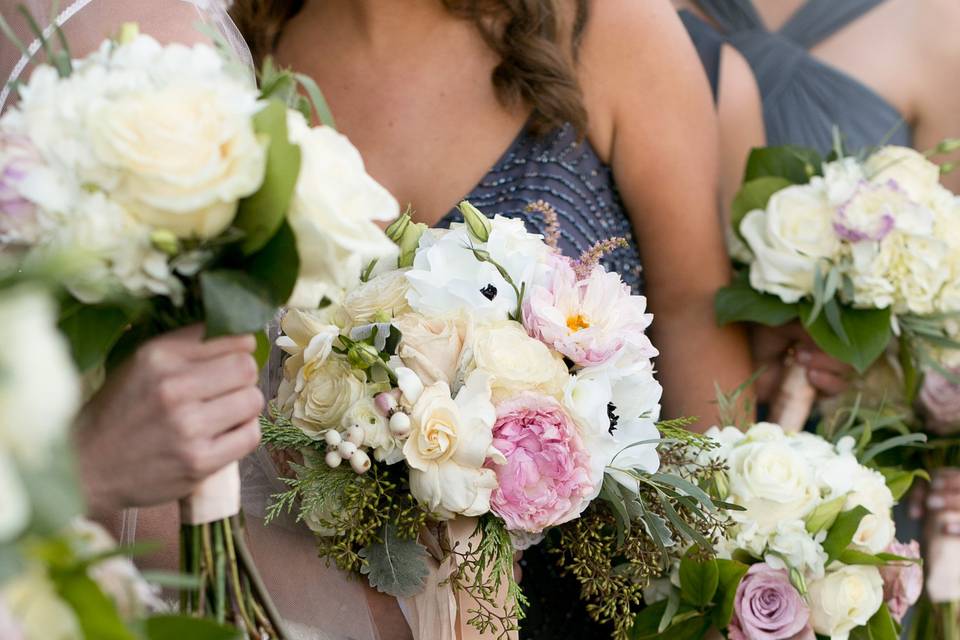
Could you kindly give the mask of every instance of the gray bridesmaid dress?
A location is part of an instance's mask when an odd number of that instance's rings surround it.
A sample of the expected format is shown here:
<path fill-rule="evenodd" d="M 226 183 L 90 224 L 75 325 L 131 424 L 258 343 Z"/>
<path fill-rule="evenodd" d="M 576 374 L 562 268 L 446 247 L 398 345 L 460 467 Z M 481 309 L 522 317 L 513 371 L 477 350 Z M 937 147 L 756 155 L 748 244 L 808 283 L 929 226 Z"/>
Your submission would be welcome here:
<path fill-rule="evenodd" d="M 900 112 L 876 92 L 852 76 L 811 55 L 811 49 L 885 1 L 881 0 L 808 0 L 777 32 L 767 29 L 751 0 L 696 0 L 701 10 L 720 26 L 722 36 L 742 53 L 754 71 L 763 102 L 763 113 L 768 145 L 792 144 L 813 147 L 825 153 L 832 148 L 832 131 L 836 125 L 843 135 L 846 149 L 854 151 L 885 143 L 911 146 L 912 132 Z M 703 34 L 703 28 L 712 28 L 690 12 L 681 12 L 704 63 L 709 65 L 716 42 Z"/>

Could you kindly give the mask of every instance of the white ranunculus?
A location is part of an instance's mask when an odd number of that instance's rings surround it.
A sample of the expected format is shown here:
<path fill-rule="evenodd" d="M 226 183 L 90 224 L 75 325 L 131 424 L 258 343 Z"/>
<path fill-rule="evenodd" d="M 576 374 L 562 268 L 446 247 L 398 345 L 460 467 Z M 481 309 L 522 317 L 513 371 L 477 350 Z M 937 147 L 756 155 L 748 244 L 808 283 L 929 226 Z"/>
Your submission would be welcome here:
<path fill-rule="evenodd" d="M 296 236 L 301 262 L 300 276 L 289 305 L 314 309 L 324 296 L 339 300 L 343 290 L 355 285 L 363 268 L 373 260 L 386 258 L 396 254 L 396 248 L 376 223 L 395 219 L 399 214 L 399 205 L 393 196 L 367 173 L 360 154 L 347 138 L 329 127 L 310 127 L 301 114 L 291 111 L 287 117 L 291 142 L 300 145 L 302 157 L 300 173 L 288 216 L 288 220 Z"/>
<path fill-rule="evenodd" d="M 408 287 L 405 270 L 392 270 L 377 276 L 347 292 L 342 304 L 349 326 L 356 326 L 371 323 L 380 315 L 390 318 L 395 318 L 409 311 L 409 306 L 406 299 Z"/>
<path fill-rule="evenodd" d="M 24 640 L 83 640 L 84 636 L 78 619 L 72 608 L 57 594 L 55 586 L 42 566 L 31 566 L 6 583 L 0 590 L 0 599 L 20 627 Z"/>
<path fill-rule="evenodd" d="M 774 194 L 770 199 L 766 211 L 756 210 L 747 214 L 741 224 L 741 232 L 755 257 L 750 269 L 750 282 L 755 289 L 777 295 L 786 303 L 794 303 L 812 293 L 816 266 L 820 260 L 835 258 L 841 245 L 833 229 L 834 209 L 828 202 L 823 182 L 815 180 L 809 184 L 788 187 Z"/>
<path fill-rule="evenodd" d="M 211 238 L 225 230 L 235 218 L 238 200 L 254 193 L 262 184 L 266 160 L 265 147 L 254 131 L 252 117 L 257 108 L 256 93 L 243 84 L 224 78 L 217 82 L 201 85 L 174 82 L 153 91 L 135 92 L 105 101 L 89 115 L 91 143 L 98 160 L 106 169 L 100 186 L 106 189 L 137 218 L 152 227 L 171 231 L 179 237 Z"/>
<path fill-rule="evenodd" d="M 877 568 L 872 566 L 852 565 L 829 571 L 822 579 L 811 581 L 808 585 L 811 624 L 815 632 L 835 640 L 847 640 L 852 629 L 865 625 L 883 603 L 883 581 Z"/>
<path fill-rule="evenodd" d="M 490 377 L 483 372 L 473 372 L 455 398 L 451 398 L 449 386 L 440 381 L 424 389 L 411 411 L 412 430 L 404 445 L 403 452 L 410 469 L 410 491 L 435 518 L 450 519 L 458 515 L 479 516 L 489 511 L 491 493 L 497 486 L 496 473 L 483 466 L 488 458 L 499 464 L 507 462 L 502 454 L 493 447 L 493 428 L 496 418 L 496 412 L 491 400 Z"/>
<path fill-rule="evenodd" d="M 729 500 L 746 508 L 745 512 L 732 512 L 734 520 L 756 522 L 761 532 L 772 532 L 780 521 L 788 519 L 801 519 L 815 507 L 819 499 L 819 493 L 812 469 L 805 458 L 783 441 L 752 441 L 748 438 L 731 450 L 728 457 L 730 493 Z"/>
<path fill-rule="evenodd" d="M 765 561 L 769 566 L 779 569 L 796 569 L 800 571 L 808 578 L 819 578 L 823 576 L 827 555 L 817 540 L 807 532 L 804 520 L 784 520 L 778 524 L 775 530 L 768 538 Z"/>
<path fill-rule="evenodd" d="M 864 164 L 864 170 L 873 182 L 881 182 L 894 181 L 897 186 L 906 191 L 910 198 L 920 203 L 927 203 L 934 194 L 935 189 L 940 185 L 940 167 L 931 162 L 922 154 L 911 148 L 896 146 L 886 146 L 871 155 Z"/>
<path fill-rule="evenodd" d="M 386 418 L 375 406 L 373 400 L 368 397 L 363 397 L 346 412 L 342 420 L 342 425 L 345 430 L 354 425 L 360 426 L 364 431 L 363 447 L 371 449 L 375 458 L 388 464 L 396 463 L 403 459 L 402 450 L 402 444 L 391 432 Z"/>
<path fill-rule="evenodd" d="M 568 369 L 561 356 L 536 339 L 530 337 L 519 323 L 512 321 L 498 321 L 475 327 L 471 341 L 464 351 L 464 358 L 472 361 L 465 368 L 469 371 L 475 369 L 490 375 L 495 399 L 513 396 L 522 391 L 535 391 L 560 399 L 569 378 Z"/>
<path fill-rule="evenodd" d="M 881 553 L 894 541 L 895 528 L 892 513 L 894 499 L 882 474 L 866 467 L 859 466 L 852 483 L 852 491 L 847 496 L 844 506 L 845 511 L 860 505 L 871 511 L 861 522 L 853 538 L 853 544 L 862 550 L 872 553 Z"/>
<path fill-rule="evenodd" d="M 79 380 L 65 340 L 56 329 L 57 316 L 52 299 L 26 285 L 4 292 L 0 300 L 0 332 L 5 338 L 4 348 L 0 350 L 0 451 L 7 451 L 23 464 L 40 465 L 48 460 L 51 447 L 66 438 L 68 429 L 79 406 L 80 396 Z"/>
<path fill-rule="evenodd" d="M 427 316 L 449 315 L 465 311 L 480 320 L 504 320 L 519 308 L 516 292 L 492 263 L 478 261 L 471 248 L 486 252 L 491 260 L 504 269 L 519 291 L 522 283 L 531 283 L 537 278 L 551 250 L 538 235 L 527 233 L 521 221 L 496 215 L 492 222 L 488 243 L 480 243 L 468 231 L 465 225 L 455 223 L 448 232 L 440 233 L 432 232 L 423 234 L 414 261 L 413 269 L 407 273 L 411 288 L 407 298 L 413 308 Z"/>

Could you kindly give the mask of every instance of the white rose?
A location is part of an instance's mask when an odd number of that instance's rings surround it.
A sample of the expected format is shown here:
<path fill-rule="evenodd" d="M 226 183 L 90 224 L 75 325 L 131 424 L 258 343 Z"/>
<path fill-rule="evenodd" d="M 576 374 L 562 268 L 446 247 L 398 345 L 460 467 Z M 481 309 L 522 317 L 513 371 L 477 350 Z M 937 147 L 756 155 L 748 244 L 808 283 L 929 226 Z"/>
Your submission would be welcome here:
<path fill-rule="evenodd" d="M 812 469 L 804 457 L 794 450 L 785 441 L 753 442 L 748 439 L 732 449 L 727 460 L 729 468 L 730 500 L 746 508 L 745 512 L 733 512 L 732 517 L 738 521 L 755 521 L 762 532 L 774 531 L 780 521 L 788 519 L 801 519 L 816 506 L 819 496 Z"/>
<path fill-rule="evenodd" d="M 410 469 L 411 492 L 435 518 L 450 519 L 458 515 L 478 516 L 488 512 L 491 493 L 498 485 L 494 470 L 483 467 L 488 457 L 499 464 L 506 463 L 503 455 L 494 448 L 492 430 L 496 417 L 495 409 L 491 401 L 490 380 L 486 374 L 477 372 L 469 376 L 455 399 L 451 398 L 449 386 L 442 382 L 435 383 L 424 390 L 411 411 L 412 430 L 402 450 Z"/>
<path fill-rule="evenodd" d="M 913 149 L 896 146 L 886 146 L 871 155 L 864 164 L 864 169 L 873 182 L 882 182 L 893 181 L 914 200 L 921 203 L 927 203 L 940 183 L 940 167 L 931 162 L 922 154 Z"/>
<path fill-rule="evenodd" d="M 181 237 L 211 238 L 225 230 L 233 221 L 239 200 L 254 193 L 262 184 L 266 160 L 265 147 L 254 131 L 252 117 L 257 108 L 256 95 L 250 88 L 225 77 L 216 82 L 198 85 L 188 81 L 108 99 L 89 115 L 91 143 L 98 159 L 109 171 L 110 184 L 101 184 L 136 217 L 153 227 L 171 231 Z"/>
<path fill-rule="evenodd" d="M 376 223 L 392 220 L 399 215 L 399 205 L 390 193 L 367 173 L 360 154 L 347 138 L 328 127 L 310 127 L 300 113 L 292 111 L 287 116 L 291 142 L 300 145 L 302 157 L 300 172 L 287 220 L 295 233 L 301 261 L 301 273 L 289 305 L 315 309 L 324 296 L 339 299 L 340 292 L 356 283 L 362 270 L 373 260 L 396 255 L 396 248 Z"/>
<path fill-rule="evenodd" d="M 397 351 L 397 355 L 406 367 L 414 371 L 426 386 L 441 381 L 455 387 L 456 379 L 464 343 L 469 331 L 469 317 L 441 317 L 429 318 L 417 313 L 407 313 L 397 318 L 394 323 L 402 335 Z"/>
<path fill-rule="evenodd" d="M 747 436 L 736 427 L 728 426 L 722 428 L 714 426 L 705 431 L 704 435 L 714 441 L 717 445 L 716 447 L 707 451 L 703 451 L 698 458 L 700 464 L 708 464 L 710 460 L 724 460 L 728 458 L 731 450 Z"/>
<path fill-rule="evenodd" d="M 377 316 L 383 314 L 390 318 L 395 318 L 410 310 L 406 298 L 408 287 L 405 270 L 392 270 L 375 277 L 351 290 L 344 297 L 342 306 L 348 320 L 348 325 L 353 326 L 367 324 L 373 322 Z"/>
<path fill-rule="evenodd" d="M 20 626 L 24 640 L 83 640 L 84 636 L 77 618 L 72 608 L 59 597 L 53 584 L 42 566 L 31 566 L 19 575 L 6 583 L 0 590 L 0 599 Z"/>
<path fill-rule="evenodd" d="M 808 533 L 804 521 L 800 520 L 786 520 L 779 523 L 774 531 L 768 538 L 765 560 L 768 565 L 777 569 L 796 569 L 804 573 L 807 578 L 819 578 L 823 576 L 827 556 L 819 542 Z"/>
<path fill-rule="evenodd" d="M 363 447 L 371 449 L 376 459 L 390 464 L 398 462 L 403 458 L 400 443 L 390 430 L 387 420 L 376 407 L 372 399 L 368 397 L 363 397 L 346 412 L 342 420 L 342 426 L 345 430 L 354 425 L 360 426 L 364 431 Z"/>
<path fill-rule="evenodd" d="M 853 538 L 853 545 L 869 553 L 881 553 L 894 541 L 895 528 L 892 513 L 894 499 L 883 475 L 874 470 L 860 466 L 852 484 L 852 492 L 848 494 L 844 506 L 845 511 L 860 505 L 871 511 L 861 522 Z"/>
<path fill-rule="evenodd" d="M 777 295 L 785 302 L 794 303 L 811 294 L 813 288 L 816 266 L 821 259 L 834 259 L 841 245 L 833 229 L 834 208 L 829 205 L 823 183 L 816 180 L 810 184 L 787 187 L 771 196 L 766 211 L 756 210 L 747 214 L 741 224 L 741 232 L 755 257 L 750 269 L 750 282 L 755 289 Z"/>
<path fill-rule="evenodd" d="M 569 378 L 568 369 L 561 356 L 536 339 L 530 337 L 519 323 L 511 321 L 499 321 L 476 327 L 466 357 L 472 358 L 472 366 L 467 368 L 479 370 L 490 375 L 495 399 L 512 396 L 521 391 L 536 391 L 560 399 Z"/>
<path fill-rule="evenodd" d="M 850 565 L 827 573 L 825 577 L 808 583 L 811 624 L 816 633 L 827 636 L 834 640 L 847 640 L 850 631 L 859 626 L 865 625 L 883 603 L 883 581 L 877 568 L 872 566 Z"/>
<path fill-rule="evenodd" d="M 365 392 L 365 385 L 355 374 L 351 366 L 342 358 L 321 358 L 307 359 L 297 372 L 295 378 L 286 377 L 278 391 L 278 402 L 282 411 L 290 416 L 291 422 L 307 434 L 318 438 L 327 430 L 340 427 L 345 413 L 362 398 Z M 286 361 L 288 365 L 304 356 L 299 356 Z"/>

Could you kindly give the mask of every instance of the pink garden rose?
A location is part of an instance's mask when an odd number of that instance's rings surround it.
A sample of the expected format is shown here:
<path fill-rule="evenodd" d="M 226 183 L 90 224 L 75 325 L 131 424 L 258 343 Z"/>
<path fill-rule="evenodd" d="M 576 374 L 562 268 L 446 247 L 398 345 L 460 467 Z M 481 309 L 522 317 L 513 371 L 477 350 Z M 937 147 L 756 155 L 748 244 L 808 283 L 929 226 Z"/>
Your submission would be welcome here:
<path fill-rule="evenodd" d="M 506 521 L 507 529 L 535 533 L 575 518 L 583 511 L 594 488 L 590 476 L 590 459 L 574 422 L 557 401 L 545 395 L 525 392 L 497 406 L 497 420 L 494 426 L 493 446 L 505 456 L 506 464 L 498 465 L 488 464 L 497 474 L 498 485 L 491 497 L 491 510 Z"/>
<path fill-rule="evenodd" d="M 735 597 L 733 618 L 728 633 L 729 640 L 814 640 L 815 635 L 809 624 L 809 609 L 803 599 L 790 582 L 787 572 L 782 569 L 774 569 L 764 563 L 752 565 L 738 586 Z"/>
<path fill-rule="evenodd" d="M 599 266 L 595 267 L 586 278 L 578 280 L 577 275 L 569 260 L 557 258 L 552 261 L 550 276 L 542 283 L 534 284 L 529 291 L 523 310 L 523 320 L 528 332 L 578 365 L 586 367 L 606 363 L 627 344 L 641 345 L 646 359 L 655 356 L 657 352 L 644 333 L 652 320 L 652 315 L 646 313 L 646 298 L 633 295 L 617 273 L 609 273 Z"/>
<path fill-rule="evenodd" d="M 923 383 L 919 396 L 919 400 L 924 410 L 930 430 L 940 435 L 951 435 L 960 431 L 960 385 L 956 385 L 937 371 L 930 371 L 925 374 Z M 960 375 L 960 368 L 952 372 Z"/>
<path fill-rule="evenodd" d="M 880 573 L 883 580 L 884 599 L 893 618 L 898 622 L 902 621 L 909 608 L 916 603 L 920 596 L 923 588 L 923 569 L 918 563 L 901 562 L 880 567 Z M 906 544 L 895 541 L 887 548 L 886 552 L 907 558 L 920 559 L 920 548 L 918 542 L 914 540 Z"/>

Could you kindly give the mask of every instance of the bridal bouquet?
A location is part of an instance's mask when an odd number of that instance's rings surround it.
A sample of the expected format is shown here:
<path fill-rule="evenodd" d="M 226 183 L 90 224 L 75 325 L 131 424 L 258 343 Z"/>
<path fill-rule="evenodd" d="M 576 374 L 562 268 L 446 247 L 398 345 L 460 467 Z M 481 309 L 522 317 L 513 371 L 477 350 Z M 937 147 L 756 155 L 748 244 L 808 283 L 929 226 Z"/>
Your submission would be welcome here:
<path fill-rule="evenodd" d="M 329 288 L 342 286 L 360 264 L 393 251 L 393 245 L 374 222 L 396 218 L 397 202 L 367 175 L 357 150 L 330 126 L 309 127 L 313 111 L 326 115 L 317 87 L 307 79 L 265 67 L 260 91 L 212 46 L 161 45 L 128 24 L 118 40 L 107 40 L 91 55 L 75 61 L 36 32 L 54 65 L 39 65 L 19 91 L 20 101 L 0 119 L 0 239 L 4 253 L 16 255 L 24 267 L 69 257 L 71 268 L 63 283 L 69 294 L 62 308 L 61 323 L 81 369 L 117 362 L 154 334 L 202 321 L 208 336 L 261 332 L 282 305 L 316 307 Z M 203 578 L 205 588 L 186 596 L 185 608 L 228 618 L 254 636 L 278 634 L 265 593 L 261 604 L 249 598 L 248 590 L 261 591 L 234 518 L 239 510 L 239 474 L 235 463 L 207 480 L 182 505 L 186 570 Z M 299 85 L 314 98 L 314 105 L 299 95 Z"/>
<path fill-rule="evenodd" d="M 595 502 L 608 500 L 640 529 L 646 526 L 669 546 L 672 529 L 708 520 L 717 509 L 708 496 L 682 477 L 660 473 L 659 387 L 650 359 L 658 354 L 645 333 L 651 321 L 643 296 L 632 295 L 617 273 L 607 272 L 597 261 L 617 240 L 601 243 L 575 261 L 556 251 L 556 213 L 539 202 L 530 207 L 554 220 L 548 238 L 528 233 L 522 221 L 499 216 L 489 219 L 466 201 L 459 206 L 466 221 L 447 230 L 428 229 L 403 216 L 387 230 L 400 247 L 398 261 L 367 265 L 359 284 L 319 311 L 288 311 L 277 344 L 289 355 L 271 419 L 264 422 L 264 441 L 296 458 L 290 463 L 289 492 L 276 496 L 272 518 L 295 507 L 301 520 L 315 532 L 320 553 L 347 571 L 364 574 L 372 587 L 403 599 L 416 638 L 456 638 L 468 630 L 507 638 L 522 617 L 523 595 L 513 578 L 513 551 L 537 543 L 549 530 L 576 520 Z M 636 496 L 651 486 L 662 492 L 678 524 L 671 529 L 660 505 L 647 509 Z M 642 561 L 651 566 L 661 559 L 655 550 Z M 682 428 L 660 425 L 671 436 Z"/>
<path fill-rule="evenodd" d="M 720 322 L 748 321 L 778 326 L 799 317 L 812 338 L 826 352 L 863 373 L 886 351 L 895 346 L 912 395 L 922 370 L 946 372 L 944 357 L 959 347 L 956 320 L 960 307 L 960 200 L 940 184 L 940 167 L 912 149 L 887 146 L 863 158 L 834 153 L 834 160 L 822 161 L 814 151 L 791 147 L 758 149 L 751 156 L 744 185 L 733 205 L 733 225 L 745 247 L 745 265 L 735 284 L 718 294 L 717 309 Z M 774 407 L 774 414 L 787 430 L 799 428 L 808 415 L 814 396 L 802 368 L 789 372 L 782 397 L 795 400 Z M 956 146 L 949 140 L 936 149 L 945 153 Z"/>
<path fill-rule="evenodd" d="M 919 597 L 923 582 L 917 542 L 897 543 L 892 512 L 896 496 L 907 489 L 897 473 L 882 472 L 857 460 L 872 458 L 879 449 L 845 435 L 835 444 L 810 433 L 787 434 L 778 424 L 760 423 L 743 432 L 733 427 L 707 431 L 718 447 L 703 454 L 726 465 L 725 499 L 743 509 L 729 512 L 734 524 L 718 547 L 718 559 L 704 559 L 699 549 L 692 549 L 680 563 L 675 576 L 660 590 L 662 601 L 642 614 L 635 638 L 655 637 L 658 632 L 699 638 L 711 627 L 720 628 L 733 640 L 795 640 L 827 637 L 836 640 L 858 637 L 893 640 L 899 637 L 899 622 Z"/>
<path fill-rule="evenodd" d="M 80 382 L 65 341 L 56 329 L 56 303 L 42 288 L 34 283 L 0 281 L 0 331 L 8 340 L 0 355 L 0 578 L 0 638 L 7 640 L 75 640 L 109 638 L 117 640 L 158 640 L 172 633 L 199 639 L 232 638 L 230 631 L 213 623 L 164 614 L 157 587 L 149 584 L 103 529 L 81 517 L 82 509 L 67 434 L 80 402 Z"/>

